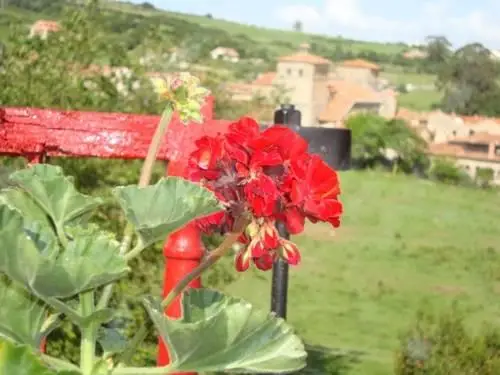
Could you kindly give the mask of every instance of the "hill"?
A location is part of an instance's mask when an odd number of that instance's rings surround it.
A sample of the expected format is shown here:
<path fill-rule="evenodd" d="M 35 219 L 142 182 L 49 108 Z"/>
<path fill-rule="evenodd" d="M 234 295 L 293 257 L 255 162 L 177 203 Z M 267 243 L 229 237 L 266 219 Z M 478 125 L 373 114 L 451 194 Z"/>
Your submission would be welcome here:
<path fill-rule="evenodd" d="M 345 205 L 345 216 L 342 227 L 334 234 L 328 226 L 316 225 L 310 226 L 303 235 L 293 238 L 302 250 L 303 264 L 291 270 L 288 304 L 288 319 L 309 344 L 336 350 L 342 355 L 335 362 L 346 369 L 336 372 L 331 368 L 325 373 L 348 375 L 386 375 L 392 373 L 394 352 L 398 345 L 398 336 L 415 322 L 417 309 L 424 307 L 429 311 L 439 311 L 447 308 L 455 301 L 467 314 L 470 327 L 478 327 L 485 320 L 490 326 L 499 323 L 500 303 L 498 298 L 500 271 L 500 232 L 497 221 L 500 216 L 500 191 L 482 191 L 443 185 L 406 176 L 394 176 L 377 172 L 349 172 L 341 173 L 342 198 Z M 270 308 L 270 275 L 254 272 L 241 275 L 238 280 L 227 288 L 229 292 L 247 299 L 265 308 Z M 322 373 L 320 368 L 310 373 Z"/>
<path fill-rule="evenodd" d="M 298 32 L 264 28 L 215 19 L 208 15 L 204 17 L 177 13 L 156 9 L 147 2 L 141 5 L 107 0 L 100 3 L 102 11 L 100 15 L 104 29 L 110 33 L 110 38 L 120 39 L 126 42 L 130 50 L 138 46 L 140 37 L 145 37 L 147 30 L 157 26 L 161 32 L 162 37 L 175 44 L 188 40 L 196 40 L 203 45 L 203 49 L 211 48 L 220 45 L 237 48 L 243 57 L 275 57 L 295 50 L 300 43 L 307 41 L 312 45 L 313 52 L 334 59 L 339 58 L 339 53 L 371 56 L 385 61 L 404 51 L 407 46 L 403 44 L 375 43 L 357 41 L 336 37 L 329 37 Z M 20 24 L 28 27 L 34 20 L 42 18 L 60 19 L 65 6 L 78 6 L 78 1 L 62 0 L 8 0 L 6 9 L 0 9 L 0 37 L 6 35 L 5 30 L 9 24 Z"/>

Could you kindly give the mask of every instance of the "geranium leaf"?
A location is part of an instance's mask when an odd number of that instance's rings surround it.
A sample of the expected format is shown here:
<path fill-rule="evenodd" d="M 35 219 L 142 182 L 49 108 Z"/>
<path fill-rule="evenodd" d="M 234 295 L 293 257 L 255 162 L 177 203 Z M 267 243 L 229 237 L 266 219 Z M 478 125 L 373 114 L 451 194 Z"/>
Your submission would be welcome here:
<path fill-rule="evenodd" d="M 87 218 L 87 214 L 97 208 L 102 202 L 101 198 L 87 196 L 77 191 L 70 178 L 65 176 L 61 167 L 47 164 L 37 164 L 29 168 L 21 170 L 12 174 L 10 178 L 14 182 L 34 200 L 53 221 L 57 228 L 63 228 L 68 224 L 78 224 L 81 220 Z"/>
<path fill-rule="evenodd" d="M 177 177 L 162 178 L 162 179 L 154 185 L 142 188 L 133 185 L 115 188 L 114 193 L 125 212 L 127 219 L 134 225 L 143 246 L 146 247 L 158 241 L 162 241 L 170 234 L 196 218 L 208 215 L 222 209 L 217 199 L 213 193 L 199 185 Z"/>
<path fill-rule="evenodd" d="M 48 216 L 42 209 L 28 194 L 21 190 L 17 189 L 5 189 L 0 196 L 0 203 L 5 204 L 12 208 L 17 210 L 23 216 L 25 230 L 28 235 L 32 236 L 33 241 L 38 241 L 38 248 L 46 250 L 57 251 L 58 249 L 56 245 L 57 240 L 57 236 L 55 232 Z"/>
<path fill-rule="evenodd" d="M 20 344 L 24 344 L 29 345 L 34 348 L 39 348 L 42 338 L 49 333 L 56 326 L 50 325 L 44 328 L 44 323 L 47 317 L 47 306 L 42 302 L 31 295 L 24 289 L 14 283 L 8 283 L 5 277 L 0 277 L 0 301 L 4 301 L 0 306 L 0 337 L 8 338 Z"/>
<path fill-rule="evenodd" d="M 287 373 L 299 370 L 305 366 L 306 353 L 302 342 L 287 323 L 273 314 L 253 308 L 250 304 L 242 300 L 224 295 L 218 292 L 204 289 L 191 289 L 184 294 L 182 303 L 183 319 L 174 320 L 164 316 L 160 299 L 148 298 L 144 303 L 153 322 L 169 349 L 171 361 L 168 369 L 174 372 L 194 371 L 199 372 L 220 371 L 242 373 Z"/>
<path fill-rule="evenodd" d="M 66 371 L 68 370 L 59 371 L 53 370 L 45 366 L 39 358 L 31 351 L 29 347 L 15 344 L 6 340 L 0 339 L 0 374 L 11 375 L 9 374 L 24 375 L 80 375 L 80 372 L 76 371 Z M 70 367 L 72 366 L 69 362 L 66 366 Z"/>
<path fill-rule="evenodd" d="M 28 235 L 23 218 L 18 211 L 3 204 L 0 208 L 0 242 L 2 246 L 0 253 L 0 271 L 6 274 L 12 279 L 22 284 L 38 296 L 49 298 L 67 298 L 86 290 L 92 289 L 114 281 L 125 275 L 128 270 L 126 262 L 118 255 L 119 243 L 104 234 L 91 232 L 68 241 L 67 248 L 61 253 L 45 248 L 41 245 L 55 247 L 54 243 L 46 244 L 32 238 L 37 238 L 37 232 Z"/>
<path fill-rule="evenodd" d="M 111 353 L 120 353 L 124 351 L 127 347 L 127 341 L 125 337 L 116 329 L 112 328 L 108 328 L 100 327 L 98 334 L 98 341 L 104 353 L 108 354 Z"/>

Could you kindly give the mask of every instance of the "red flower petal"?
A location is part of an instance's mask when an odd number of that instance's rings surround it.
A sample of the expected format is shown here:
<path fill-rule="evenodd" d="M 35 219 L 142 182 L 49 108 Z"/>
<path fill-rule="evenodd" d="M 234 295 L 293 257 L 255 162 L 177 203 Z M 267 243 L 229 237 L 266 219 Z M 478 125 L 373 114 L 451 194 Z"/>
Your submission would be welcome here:
<path fill-rule="evenodd" d="M 250 146 L 255 149 L 265 150 L 271 148 L 277 148 L 284 160 L 291 159 L 307 152 L 308 146 L 307 142 L 297 133 L 287 127 L 278 125 L 271 126 L 273 127 L 268 128 L 261 133 L 260 136 L 250 143 Z"/>
<path fill-rule="evenodd" d="M 256 267 L 261 270 L 266 271 L 267 271 L 273 268 L 273 264 L 276 259 L 276 257 L 275 253 L 271 253 L 269 252 L 258 258 L 254 258 L 253 261 Z"/>
<path fill-rule="evenodd" d="M 226 137 L 227 141 L 232 144 L 247 146 L 250 141 L 255 137 L 259 136 L 259 125 L 256 121 L 251 118 L 247 117 L 242 117 L 236 122 L 230 124 Z"/>
<path fill-rule="evenodd" d="M 235 257 L 235 267 L 238 272 L 243 272 L 247 270 L 249 268 L 250 264 L 250 253 L 245 250 L 238 252 Z"/>
<path fill-rule="evenodd" d="M 285 223 L 288 230 L 290 234 L 298 234 L 303 232 L 304 228 L 305 218 L 302 212 L 301 212 L 295 207 L 291 207 L 285 211 Z"/>
<path fill-rule="evenodd" d="M 261 173 L 259 176 L 251 180 L 245 185 L 244 190 L 245 196 L 254 215 L 259 217 L 272 215 L 276 207 L 277 200 L 279 196 L 279 192 L 273 180 L 269 177 Z"/>

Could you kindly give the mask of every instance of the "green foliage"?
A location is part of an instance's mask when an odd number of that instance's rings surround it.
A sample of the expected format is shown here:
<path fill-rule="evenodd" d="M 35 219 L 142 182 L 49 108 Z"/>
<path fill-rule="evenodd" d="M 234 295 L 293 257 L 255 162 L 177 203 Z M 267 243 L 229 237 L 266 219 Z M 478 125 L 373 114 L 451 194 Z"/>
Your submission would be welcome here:
<path fill-rule="evenodd" d="M 24 290 L 18 285 L 10 282 L 4 277 L 0 277 L 0 300 L 8 302 L 0 304 L 0 337 L 8 338 L 20 344 L 28 345 L 35 349 L 39 348 L 42 340 L 54 328 L 57 321 L 57 316 L 53 317 L 45 323 L 48 311 L 48 307 L 41 301 Z"/>
<path fill-rule="evenodd" d="M 491 187 L 491 184 L 494 178 L 494 170 L 490 168 L 477 168 L 476 173 L 476 182 L 479 186 L 483 188 L 487 188 Z"/>
<path fill-rule="evenodd" d="M 79 371 L 68 370 L 58 371 L 54 371 L 46 367 L 33 353 L 28 347 L 14 344 L 6 340 L 0 339 L 0 374 L 44 375 L 80 375 Z"/>
<path fill-rule="evenodd" d="M 164 316 L 159 300 L 153 298 L 146 301 L 146 308 L 157 329 L 169 347 L 172 362 L 169 366 L 175 371 L 220 371 L 242 373 L 254 372 L 260 373 L 290 372 L 299 370 L 304 367 L 306 354 L 303 344 L 284 321 L 270 313 L 254 309 L 251 305 L 233 297 L 228 297 L 216 291 L 204 290 L 190 290 L 184 294 L 182 305 L 183 316 L 181 320 L 173 320 Z"/>
<path fill-rule="evenodd" d="M 460 168 L 452 161 L 444 158 L 435 158 L 432 163 L 431 167 L 429 171 L 429 177 L 437 181 L 453 185 L 471 185 L 471 180 L 469 176 Z"/>
<path fill-rule="evenodd" d="M 373 167 L 385 161 L 388 157 L 385 151 L 389 149 L 395 152 L 393 156 L 392 165 L 393 171 L 401 170 L 407 173 L 416 168 L 424 168 L 428 163 L 425 154 L 426 142 L 410 129 L 404 121 L 398 119 L 389 121 L 380 116 L 368 114 L 359 114 L 350 117 L 345 125 L 352 131 L 352 156 L 355 163 L 362 168 Z"/>
<path fill-rule="evenodd" d="M 437 80 L 438 86 L 443 90 L 444 95 L 441 106 L 444 111 L 458 113 L 464 115 L 475 115 L 479 114 L 493 117 L 500 115 L 500 111 L 498 107 L 498 102 L 500 99 L 500 86 L 498 82 L 498 78 L 500 74 L 500 65 L 490 57 L 490 51 L 482 45 L 478 43 L 470 43 L 456 50 L 453 54 L 442 61 L 439 67 Z"/>
<path fill-rule="evenodd" d="M 112 356 L 126 351 L 125 360 L 130 361 L 130 356 L 142 342 L 143 336 L 128 341 L 122 329 L 111 324 L 122 310 L 98 303 L 95 299 L 98 290 L 124 276 L 128 270 L 126 249 L 122 249 L 112 235 L 101 230 L 97 225 L 88 223 L 89 215 L 101 201 L 78 192 L 57 166 L 36 165 L 10 175 L 16 186 L 3 190 L 0 208 L 0 238 L 3 245 L 0 255 L 0 272 L 10 278 L 12 282 L 0 284 L 0 296 L 9 301 L 8 305 L 0 308 L 0 335 L 18 343 L 31 345 L 35 354 L 41 342 L 58 325 L 60 316 L 78 327 L 81 341 L 80 370 L 83 375 L 98 375 L 107 369 L 108 362 L 96 352 L 97 341 L 103 354 Z M 173 362 L 168 371 L 192 370 L 197 371 L 235 369 L 256 372 L 278 372 L 299 369 L 305 365 L 305 352 L 301 341 L 284 321 L 268 313 L 255 310 L 246 302 L 208 290 L 188 291 L 183 298 L 183 319 L 177 321 L 164 317 L 160 301 L 150 297 L 144 302 L 150 317 L 162 336 L 170 345 Z M 199 185 L 177 178 L 168 178 L 144 189 L 136 186 L 119 187 L 114 191 L 138 232 L 140 248 L 130 251 L 136 255 L 147 246 L 163 240 L 171 232 L 177 230 L 191 220 L 221 209 L 213 194 Z M 3 346 L 5 359 L 3 366 L 12 366 L 19 373 L 32 368 L 30 363 L 9 358 L 13 352 L 10 346 Z M 47 365 L 59 370 L 72 369 L 73 365 L 65 360 L 42 356 Z M 165 373 L 166 369 L 120 368 L 113 373 L 119 374 Z M 193 351 L 202 340 L 208 340 L 199 351 Z M 147 324 L 139 332 L 147 332 Z M 24 351 L 17 350 L 18 355 L 25 355 Z"/>
<path fill-rule="evenodd" d="M 181 178 L 171 177 L 162 179 L 154 185 L 139 189 L 136 185 L 114 188 L 114 193 L 123 209 L 127 218 L 134 226 L 137 232 L 142 247 L 146 247 L 152 244 L 165 239 L 171 233 L 196 218 L 220 211 L 222 207 L 212 192 Z"/>
<path fill-rule="evenodd" d="M 479 334 L 475 335 L 465 326 L 462 315 L 454 310 L 448 313 L 437 316 L 426 314 L 420 314 L 414 328 L 402 338 L 400 347 L 397 353 L 396 370 L 396 375 L 447 375 L 451 374 L 464 375 L 494 375 L 500 373 L 500 332 L 497 328 L 485 327 Z"/>

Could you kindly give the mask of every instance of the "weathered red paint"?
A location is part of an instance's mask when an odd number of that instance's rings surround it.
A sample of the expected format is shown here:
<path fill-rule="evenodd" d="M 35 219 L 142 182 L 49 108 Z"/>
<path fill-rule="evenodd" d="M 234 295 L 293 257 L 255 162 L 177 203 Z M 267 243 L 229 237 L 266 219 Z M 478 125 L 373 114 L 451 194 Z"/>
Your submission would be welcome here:
<path fill-rule="evenodd" d="M 0 108 L 0 155 L 25 156 L 31 164 L 42 162 L 45 156 L 90 157 L 133 159 L 145 157 L 154 131 L 159 121 L 160 116 L 150 116 L 115 113 L 83 112 L 25 108 Z M 169 160 L 169 175 L 184 176 L 187 163 L 187 156 L 195 148 L 195 140 L 205 135 L 212 135 L 225 132 L 229 121 L 213 119 L 213 98 L 209 97 L 202 110 L 204 121 L 202 125 L 195 124 L 185 125 L 174 115 L 158 155 L 158 160 Z M 199 230 L 194 225 L 188 225 L 169 237 L 164 247 L 165 269 L 163 294 L 164 296 L 188 273 L 198 266 L 204 253 L 204 249 Z M 165 365 L 169 363 L 168 351 L 160 338 L 158 358 L 158 365 Z M 166 311 L 167 316 L 178 319 L 182 314 L 179 298 Z M 199 279 L 191 282 L 190 287 L 202 287 Z M 41 343 L 40 350 L 45 352 L 45 340 Z"/>
<path fill-rule="evenodd" d="M 44 109 L 22 108 L 0 108 L 0 154 L 7 155 L 33 157 L 42 154 L 49 156 L 90 157 L 133 159 L 145 157 L 153 134 L 159 121 L 159 116 L 113 113 L 66 111 Z M 179 121 L 178 115 L 174 115 L 167 134 L 158 155 L 159 160 L 169 160 L 169 150 L 174 154 L 181 152 L 176 148 L 186 136 L 178 130 L 187 127 Z M 195 128 L 201 131 L 213 127 L 217 128 L 219 121 L 213 119 L 213 100 L 210 96 L 201 110 L 205 120 L 203 126 L 195 124 L 189 124 L 188 129 Z M 169 139 L 172 139 L 172 147 L 170 147 Z M 186 138 L 193 137 L 189 133 Z"/>

